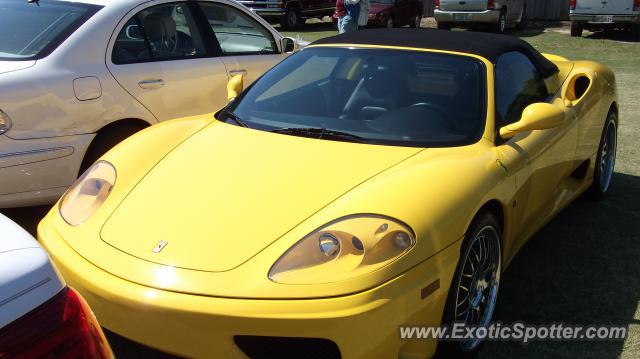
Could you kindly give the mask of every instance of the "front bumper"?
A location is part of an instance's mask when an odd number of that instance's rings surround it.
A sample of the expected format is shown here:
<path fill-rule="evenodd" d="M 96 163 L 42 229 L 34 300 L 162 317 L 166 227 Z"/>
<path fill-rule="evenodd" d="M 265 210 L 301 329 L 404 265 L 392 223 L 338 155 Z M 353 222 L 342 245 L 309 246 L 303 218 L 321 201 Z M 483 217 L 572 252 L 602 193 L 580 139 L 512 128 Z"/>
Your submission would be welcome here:
<path fill-rule="evenodd" d="M 339 297 L 308 299 L 243 299 L 200 296 L 155 289 L 133 283 L 105 272 L 84 259 L 69 246 L 49 223 L 46 217 L 38 227 L 38 236 L 68 283 L 83 295 L 104 327 L 131 340 L 165 352 L 187 357 L 242 358 L 248 357 L 236 343 L 241 336 L 259 337 L 318 338 L 331 341 L 336 344 L 343 358 L 409 358 L 430 356 L 435 353 L 436 340 L 404 341 L 400 339 L 398 327 L 402 325 L 439 325 L 449 285 L 458 259 L 460 241 L 428 260 L 381 286 L 359 293 Z M 440 280 L 440 288 L 423 299 L 420 292 L 435 279 Z"/>
<path fill-rule="evenodd" d="M 437 22 L 464 23 L 497 23 L 500 16 L 500 10 L 471 11 L 454 11 L 434 10 L 434 17 Z"/>

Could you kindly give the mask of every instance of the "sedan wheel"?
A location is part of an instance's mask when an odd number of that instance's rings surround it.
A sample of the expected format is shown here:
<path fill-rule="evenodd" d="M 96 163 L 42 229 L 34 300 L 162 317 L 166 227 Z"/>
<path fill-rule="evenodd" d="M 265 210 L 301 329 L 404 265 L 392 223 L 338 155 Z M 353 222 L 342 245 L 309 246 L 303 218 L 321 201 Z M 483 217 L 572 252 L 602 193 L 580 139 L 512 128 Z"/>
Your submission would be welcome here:
<path fill-rule="evenodd" d="M 501 232 L 497 221 L 493 215 L 485 214 L 474 221 L 462 247 L 460 260 L 452 281 L 443 318 L 443 324 L 451 326 L 454 322 L 461 322 L 467 326 L 482 327 L 489 327 L 497 302 L 501 269 Z M 457 342 L 443 342 L 438 345 L 438 351 L 445 356 L 464 356 L 476 352 L 482 344 L 482 338 L 472 338 L 465 341 Z"/>
<path fill-rule="evenodd" d="M 416 15 L 414 22 L 411 26 L 411 27 L 415 28 L 419 28 L 421 27 L 421 23 L 422 17 L 420 15 Z"/>

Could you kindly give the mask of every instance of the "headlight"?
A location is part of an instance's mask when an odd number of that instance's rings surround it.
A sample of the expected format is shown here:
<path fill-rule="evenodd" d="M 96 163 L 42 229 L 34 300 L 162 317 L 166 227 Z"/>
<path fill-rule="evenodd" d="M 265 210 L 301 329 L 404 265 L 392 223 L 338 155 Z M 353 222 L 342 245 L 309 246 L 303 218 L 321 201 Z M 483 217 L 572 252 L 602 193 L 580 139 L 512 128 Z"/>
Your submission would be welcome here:
<path fill-rule="evenodd" d="M 76 226 L 82 223 L 92 215 L 104 202 L 111 192 L 116 180 L 116 171 L 113 165 L 105 161 L 98 161 L 85 172 L 69 189 L 63 196 L 60 202 L 59 211 L 63 219 L 72 226 Z"/>
<path fill-rule="evenodd" d="M 1 110 L 0 111 L 0 135 L 6 132 L 11 128 L 12 124 L 11 120 L 7 114 Z"/>
<path fill-rule="evenodd" d="M 409 227 L 398 221 L 387 217 L 375 215 L 354 215 L 337 220 L 326 225 L 306 236 L 292 247 L 274 264 L 269 273 L 269 277 L 272 281 L 284 284 L 315 284 L 336 282 L 356 277 L 376 270 L 389 264 L 411 249 L 415 243 L 415 236 Z"/>

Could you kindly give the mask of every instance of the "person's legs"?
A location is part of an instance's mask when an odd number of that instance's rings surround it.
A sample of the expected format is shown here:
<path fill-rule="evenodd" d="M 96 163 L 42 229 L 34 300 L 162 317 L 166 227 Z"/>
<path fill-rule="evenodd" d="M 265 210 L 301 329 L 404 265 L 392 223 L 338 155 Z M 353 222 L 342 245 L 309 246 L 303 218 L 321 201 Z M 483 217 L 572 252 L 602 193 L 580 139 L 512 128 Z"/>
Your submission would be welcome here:
<path fill-rule="evenodd" d="M 353 18 L 349 15 L 348 14 L 338 19 L 338 29 L 339 33 L 345 33 L 343 32 L 353 31 L 357 30 L 357 18 Z"/>
<path fill-rule="evenodd" d="M 338 20 L 338 32 L 341 34 L 345 32 L 346 32 L 345 25 L 345 20 L 348 15 L 344 15 L 346 16 L 339 17 Z"/>
<path fill-rule="evenodd" d="M 350 29 L 346 31 L 353 31 L 358 30 L 358 21 L 360 10 L 360 5 L 358 4 L 355 4 L 351 5 L 345 5 L 345 7 L 347 14 L 351 19 L 350 24 L 351 22 Z"/>

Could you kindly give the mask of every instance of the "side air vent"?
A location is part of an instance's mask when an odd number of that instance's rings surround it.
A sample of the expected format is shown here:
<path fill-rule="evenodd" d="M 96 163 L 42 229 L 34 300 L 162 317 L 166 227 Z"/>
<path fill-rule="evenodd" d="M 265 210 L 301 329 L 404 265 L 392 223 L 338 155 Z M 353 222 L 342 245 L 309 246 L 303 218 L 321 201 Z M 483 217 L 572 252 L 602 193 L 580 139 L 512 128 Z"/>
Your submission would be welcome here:
<path fill-rule="evenodd" d="M 571 79 L 567 88 L 565 98 L 570 101 L 574 102 L 580 100 L 588 90 L 591 84 L 591 79 L 585 74 L 580 74 L 575 76 Z"/>

